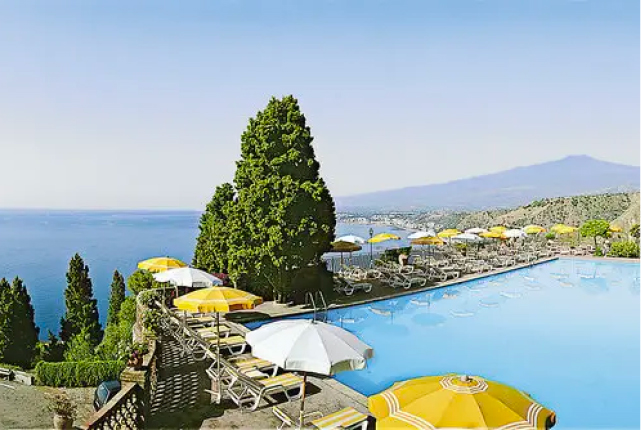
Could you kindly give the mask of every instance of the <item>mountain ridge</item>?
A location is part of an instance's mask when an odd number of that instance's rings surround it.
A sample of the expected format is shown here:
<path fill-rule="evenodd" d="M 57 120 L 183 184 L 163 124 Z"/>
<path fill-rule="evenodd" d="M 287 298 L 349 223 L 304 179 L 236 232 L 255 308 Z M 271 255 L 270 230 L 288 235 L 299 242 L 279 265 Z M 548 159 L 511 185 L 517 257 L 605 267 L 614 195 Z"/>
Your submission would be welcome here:
<path fill-rule="evenodd" d="M 586 155 L 571 155 L 561 159 L 527 166 L 519 166 L 506 170 L 485 175 L 480 175 L 432 185 L 420 185 L 335 198 L 337 208 L 342 211 L 367 208 L 405 210 L 428 209 L 480 210 L 492 208 L 513 207 L 526 204 L 531 201 L 548 198 L 611 192 L 627 192 L 639 190 L 640 167 L 599 160 Z"/>

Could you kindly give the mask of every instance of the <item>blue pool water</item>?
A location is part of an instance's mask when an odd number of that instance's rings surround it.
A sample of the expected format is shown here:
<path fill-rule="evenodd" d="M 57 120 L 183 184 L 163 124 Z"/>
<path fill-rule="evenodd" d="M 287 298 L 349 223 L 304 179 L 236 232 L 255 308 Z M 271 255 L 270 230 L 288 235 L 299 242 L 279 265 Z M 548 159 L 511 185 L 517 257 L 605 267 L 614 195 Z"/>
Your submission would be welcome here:
<path fill-rule="evenodd" d="M 558 414 L 557 428 L 639 428 L 640 345 L 639 314 L 639 265 L 634 263 L 600 262 L 573 260 L 560 260 L 424 293 L 330 311 L 327 316 L 331 322 L 352 332 L 374 348 L 375 356 L 364 371 L 345 372 L 336 376 L 339 381 L 366 395 L 374 394 L 390 386 L 393 382 L 425 375 L 442 374 L 451 372 L 478 375 L 518 387 Z"/>

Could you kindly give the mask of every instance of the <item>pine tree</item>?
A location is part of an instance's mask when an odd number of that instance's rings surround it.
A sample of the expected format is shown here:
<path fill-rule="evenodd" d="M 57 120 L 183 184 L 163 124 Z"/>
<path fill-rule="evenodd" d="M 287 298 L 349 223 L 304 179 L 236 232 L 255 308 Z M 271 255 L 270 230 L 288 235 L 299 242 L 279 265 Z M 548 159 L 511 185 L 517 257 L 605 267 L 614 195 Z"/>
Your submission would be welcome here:
<path fill-rule="evenodd" d="M 0 282 L 0 361 L 28 368 L 36 356 L 39 330 L 34 323 L 34 311 L 29 294 L 21 279 L 16 277 L 11 285 L 3 278 Z"/>
<path fill-rule="evenodd" d="M 67 342 L 74 336 L 85 329 L 93 346 L 98 345 L 102 337 L 102 330 L 99 321 L 97 302 L 93 297 L 92 283 L 89 274 L 89 268 L 84 263 L 83 259 L 76 253 L 70 261 L 67 276 L 67 287 L 65 291 L 65 297 L 66 311 L 65 315 L 61 320 L 61 326 L 60 337 L 62 341 Z"/>
<path fill-rule="evenodd" d="M 198 237 L 193 259 L 192 265 L 197 268 L 212 273 L 216 272 L 221 273 L 228 269 L 228 255 L 229 247 L 228 220 L 232 215 L 235 193 L 233 186 L 229 182 L 217 187 L 211 200 L 208 204 L 205 211 L 201 216 L 199 228 L 200 232 Z"/>
<path fill-rule="evenodd" d="M 299 270 L 318 263 L 322 254 L 328 250 L 333 239 L 336 221 L 334 202 L 320 174 L 312 145 L 313 137 L 296 99 L 292 96 L 287 96 L 280 100 L 272 97 L 266 108 L 249 121 L 249 125 L 241 137 L 241 159 L 238 163 L 234 181 L 238 196 L 233 215 L 228 222 L 227 228 L 230 239 L 229 263 L 233 278 L 249 272 L 253 283 L 256 276 L 265 283 L 278 295 L 287 294 L 293 279 Z"/>
<path fill-rule="evenodd" d="M 123 276 L 115 269 L 113 276 L 110 291 L 109 306 L 106 324 L 107 326 L 118 323 L 118 315 L 121 305 L 125 298 L 125 282 Z"/>

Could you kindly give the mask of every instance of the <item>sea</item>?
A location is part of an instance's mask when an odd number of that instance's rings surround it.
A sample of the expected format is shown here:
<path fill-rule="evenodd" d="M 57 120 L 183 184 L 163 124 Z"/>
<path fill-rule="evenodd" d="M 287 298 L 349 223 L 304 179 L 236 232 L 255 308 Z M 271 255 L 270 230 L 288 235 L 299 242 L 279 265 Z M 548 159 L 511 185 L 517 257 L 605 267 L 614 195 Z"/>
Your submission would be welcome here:
<path fill-rule="evenodd" d="M 188 263 L 192 260 L 201 212 L 194 211 L 84 211 L 50 210 L 0 210 L 0 278 L 12 279 L 17 276 L 24 281 L 30 294 L 35 311 L 36 324 L 40 329 L 40 338 L 45 339 L 49 330 L 56 334 L 59 329 L 59 322 L 64 312 L 64 292 L 69 259 L 76 253 L 80 254 L 88 266 L 93 285 L 94 295 L 98 302 L 100 318 L 103 325 L 106 317 L 110 284 L 114 270 L 118 270 L 126 277 L 136 270 L 138 261 L 157 256 L 172 256 Z M 374 251 L 406 245 L 408 232 L 392 227 L 380 225 L 337 223 L 336 236 L 352 234 L 368 239 L 370 227 L 374 234 L 389 232 L 399 235 L 403 239 L 374 245 Z M 362 252 L 370 250 L 365 246 Z"/>

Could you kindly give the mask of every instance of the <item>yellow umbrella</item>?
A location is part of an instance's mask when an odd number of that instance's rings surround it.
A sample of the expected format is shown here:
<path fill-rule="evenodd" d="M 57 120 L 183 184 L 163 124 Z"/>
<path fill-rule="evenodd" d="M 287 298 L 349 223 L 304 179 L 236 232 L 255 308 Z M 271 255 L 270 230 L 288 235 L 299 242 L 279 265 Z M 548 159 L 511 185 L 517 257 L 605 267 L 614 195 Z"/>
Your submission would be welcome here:
<path fill-rule="evenodd" d="M 569 234 L 574 232 L 579 229 L 569 226 L 564 226 L 559 228 L 554 231 L 558 234 Z"/>
<path fill-rule="evenodd" d="M 551 231 L 555 233 L 559 233 L 561 231 L 565 231 L 569 229 L 574 229 L 573 231 L 575 230 L 575 228 L 564 224 L 555 224 L 554 226 L 550 228 L 550 232 Z"/>
<path fill-rule="evenodd" d="M 162 272 L 171 269 L 187 267 L 187 264 L 177 259 L 168 257 L 157 257 L 153 258 L 139 262 L 137 266 L 140 269 L 146 270 L 152 272 Z"/>
<path fill-rule="evenodd" d="M 378 243 L 383 242 L 389 240 L 398 240 L 402 239 L 398 236 L 390 233 L 379 233 L 368 240 L 369 243 Z"/>
<path fill-rule="evenodd" d="M 495 226 L 488 229 L 492 232 L 497 232 L 502 233 L 506 231 L 507 229 L 506 227 L 502 226 Z"/>
<path fill-rule="evenodd" d="M 437 236 L 440 238 L 450 238 L 457 235 L 461 234 L 461 232 L 459 230 L 455 229 L 445 229 L 438 233 Z"/>
<path fill-rule="evenodd" d="M 412 246 L 413 245 L 443 245 L 444 241 L 438 237 L 423 237 L 421 238 L 415 239 L 411 241 Z"/>
<path fill-rule="evenodd" d="M 363 248 L 359 245 L 351 242 L 343 241 L 337 241 L 332 243 L 331 244 L 331 248 L 329 252 L 336 252 L 340 253 L 341 265 L 343 264 L 343 252 L 352 252 L 361 250 Z"/>
<path fill-rule="evenodd" d="M 556 420 L 554 412 L 537 403 L 527 394 L 512 387 L 476 376 L 471 377 L 450 374 L 442 376 L 429 376 L 396 383 L 386 390 L 368 398 L 368 408 L 376 419 L 376 429 L 385 429 L 484 428 L 501 428 L 544 429 L 552 427 Z"/>
<path fill-rule="evenodd" d="M 609 230 L 611 232 L 615 233 L 619 233 L 623 232 L 623 228 L 619 226 L 615 225 L 610 225 Z"/>
<path fill-rule="evenodd" d="M 507 239 L 508 238 L 502 234 L 504 233 L 497 231 L 487 231 L 489 232 L 480 233 L 479 236 L 485 238 L 505 239 Z"/>
<path fill-rule="evenodd" d="M 536 234 L 546 232 L 546 230 L 544 227 L 537 225 L 529 225 L 525 227 L 524 226 L 523 231 L 527 234 Z"/>
<path fill-rule="evenodd" d="M 217 342 L 217 376 L 220 377 L 220 323 L 219 318 L 220 312 L 226 312 L 238 310 L 252 309 L 263 302 L 262 298 L 238 289 L 226 287 L 211 287 L 194 291 L 175 299 L 173 304 L 180 310 L 203 313 L 216 312 Z M 220 379 L 217 386 L 220 387 Z M 217 400 L 220 401 L 220 395 Z"/>

